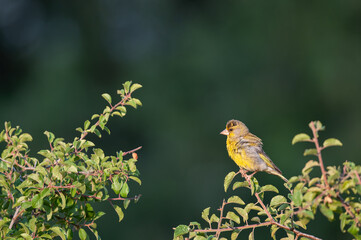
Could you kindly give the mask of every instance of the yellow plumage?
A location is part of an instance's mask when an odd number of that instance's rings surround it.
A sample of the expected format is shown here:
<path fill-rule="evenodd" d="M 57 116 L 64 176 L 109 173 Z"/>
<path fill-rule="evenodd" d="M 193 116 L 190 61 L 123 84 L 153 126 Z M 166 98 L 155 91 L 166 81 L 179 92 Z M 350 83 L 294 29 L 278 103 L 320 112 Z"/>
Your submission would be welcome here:
<path fill-rule="evenodd" d="M 279 169 L 265 153 L 262 148 L 262 140 L 256 136 L 249 132 L 248 128 L 241 121 L 235 120 L 231 120 L 227 122 L 226 128 L 220 134 L 227 135 L 227 139 L 226 144 L 228 153 L 231 158 L 239 167 L 248 171 L 256 172 L 259 171 L 264 171 L 268 173 L 276 175 L 280 177 L 287 182 L 287 179 L 284 177 Z"/>

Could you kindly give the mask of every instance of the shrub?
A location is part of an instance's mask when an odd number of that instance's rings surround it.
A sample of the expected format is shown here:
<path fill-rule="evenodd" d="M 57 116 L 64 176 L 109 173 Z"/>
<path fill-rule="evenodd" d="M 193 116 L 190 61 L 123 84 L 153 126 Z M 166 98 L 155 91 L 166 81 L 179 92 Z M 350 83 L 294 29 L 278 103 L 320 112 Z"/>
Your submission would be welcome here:
<path fill-rule="evenodd" d="M 249 239 L 255 239 L 255 228 L 270 227 L 270 236 L 275 239 L 282 234 L 283 239 L 321 239 L 306 233 L 306 225 L 315 218 L 315 213 L 319 210 L 328 220 L 334 220 L 336 215 L 339 219 L 341 230 L 352 235 L 357 239 L 361 239 L 360 227 L 361 215 L 361 205 L 360 201 L 361 189 L 361 167 L 351 162 L 344 162 L 342 166 L 329 166 L 325 168 L 322 152 L 325 148 L 343 145 L 338 139 L 332 138 L 326 139 L 321 146 L 319 142 L 319 132 L 326 128 L 318 121 L 312 121 L 309 125 L 312 132 L 312 137 L 304 133 L 296 135 L 292 140 L 292 144 L 299 142 L 310 142 L 316 147 L 304 150 L 304 156 L 315 155 L 318 161 L 311 160 L 306 163 L 300 175 L 292 177 L 284 185 L 290 193 L 286 196 L 279 194 L 279 189 L 272 185 L 260 186 L 256 178 L 248 176 L 243 170 L 228 173 L 224 181 L 225 193 L 231 185 L 233 191 L 243 188 L 249 189 L 249 193 L 256 198 L 254 202 L 246 203 L 236 194 L 223 201 L 217 213 L 211 213 L 210 208 L 203 209 L 202 218 L 206 221 L 206 226 L 194 221 L 187 225 L 180 225 L 175 228 L 174 239 L 193 239 L 197 240 L 214 239 L 224 239 L 224 233 L 230 233 L 231 239 L 236 239 L 241 231 L 250 229 Z M 264 202 L 265 194 L 274 194 L 269 202 Z M 235 178 L 241 176 L 243 180 L 232 183 Z M 319 174 L 313 171 L 316 167 L 320 169 Z M 283 234 L 277 230 L 284 230 Z"/>
<path fill-rule="evenodd" d="M 5 129 L 0 132 L 0 142 L 5 142 L 6 145 L 1 154 L 0 161 L 0 203 L 2 207 L 0 211 L 0 239 L 51 239 L 58 236 L 62 239 L 72 239 L 73 232 L 77 232 L 81 240 L 89 238 L 87 232 L 91 231 L 99 239 L 96 222 L 105 213 L 101 211 L 95 211 L 93 207 L 95 202 L 109 202 L 119 216 L 119 222 L 125 217 L 122 209 L 126 209 L 132 200 L 137 201 L 139 196 L 128 197 L 130 181 L 141 183 L 136 165 L 137 159 L 136 151 L 141 147 L 126 152 L 120 151 L 113 156 L 106 156 L 102 148 L 95 148 L 95 144 L 87 139 L 88 134 L 94 134 L 101 138 L 101 131 L 110 132 L 106 125 L 110 117 L 117 116 L 124 117 L 128 106 L 136 107 L 142 105 L 140 101 L 132 96 L 133 92 L 142 86 L 127 81 L 117 93 L 120 95 L 120 100 L 113 105 L 111 95 L 105 93 L 101 96 L 109 103 L 101 114 L 94 114 L 90 120 L 86 120 L 83 126 L 76 129 L 81 134 L 71 142 L 65 142 L 63 138 L 56 138 L 52 132 L 44 131 L 49 143 L 49 149 L 45 149 L 38 152 L 40 157 L 31 156 L 28 144 L 32 139 L 30 134 L 22 132 L 21 128 L 11 126 L 10 122 L 5 122 Z M 110 188 L 115 193 L 117 197 L 110 197 Z"/>

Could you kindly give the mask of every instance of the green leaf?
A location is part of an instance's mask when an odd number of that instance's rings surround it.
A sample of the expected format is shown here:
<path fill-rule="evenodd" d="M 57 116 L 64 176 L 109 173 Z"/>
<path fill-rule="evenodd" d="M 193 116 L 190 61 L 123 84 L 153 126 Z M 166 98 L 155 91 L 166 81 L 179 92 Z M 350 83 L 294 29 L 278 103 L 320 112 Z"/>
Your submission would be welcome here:
<path fill-rule="evenodd" d="M 230 197 L 227 201 L 227 203 L 234 203 L 242 205 L 246 204 L 245 203 L 240 197 L 236 196 L 234 196 Z"/>
<path fill-rule="evenodd" d="M 45 188 L 41 191 L 40 196 L 42 199 L 49 195 L 50 195 L 50 188 Z"/>
<path fill-rule="evenodd" d="M 133 107 L 133 108 L 137 108 L 137 106 L 136 102 L 132 99 L 131 99 L 127 101 L 127 105 L 129 105 Z"/>
<path fill-rule="evenodd" d="M 118 180 L 118 176 L 116 176 L 113 178 L 113 182 L 111 186 L 111 187 L 114 192 L 114 193 L 118 195 L 122 187 L 121 181 L 120 183 Z"/>
<path fill-rule="evenodd" d="M 133 180 L 139 184 L 140 186 L 142 184 L 141 180 L 137 177 L 133 176 L 129 176 L 129 178 Z"/>
<path fill-rule="evenodd" d="M 258 181 L 255 177 L 252 177 L 251 182 L 251 195 L 255 194 L 253 193 L 255 192 L 259 192 L 260 187 Z"/>
<path fill-rule="evenodd" d="M 353 222 L 352 226 L 347 230 L 349 233 L 355 236 L 357 236 L 359 231 L 359 229 L 356 224 L 357 223 Z"/>
<path fill-rule="evenodd" d="M 46 131 L 43 133 L 47 136 L 49 143 L 52 143 L 54 141 L 55 137 L 53 133 L 48 131 Z"/>
<path fill-rule="evenodd" d="M 91 204 L 87 203 L 85 205 L 86 215 L 87 217 L 92 218 L 95 214 L 94 210 Z"/>
<path fill-rule="evenodd" d="M 37 231 L 36 230 L 36 223 L 37 219 L 34 217 L 30 219 L 29 222 L 29 229 L 33 232 Z"/>
<path fill-rule="evenodd" d="M 340 227 L 343 233 L 344 232 L 346 231 L 344 229 L 348 221 L 347 222 L 348 215 L 345 213 L 341 213 L 339 219 L 340 217 Z"/>
<path fill-rule="evenodd" d="M 233 184 L 233 188 L 232 189 L 234 190 L 241 187 L 248 187 L 249 185 L 247 181 L 243 181 L 245 182 L 236 182 Z"/>
<path fill-rule="evenodd" d="M 116 205 L 114 205 L 115 210 L 118 215 L 119 218 L 119 222 L 121 222 L 124 217 L 124 214 L 120 206 Z"/>
<path fill-rule="evenodd" d="M 43 200 L 40 195 L 41 194 L 36 194 L 32 199 L 31 203 L 32 207 L 37 209 L 41 208 L 43 204 Z"/>
<path fill-rule="evenodd" d="M 72 173 L 77 173 L 78 172 L 76 167 L 73 165 L 71 165 L 67 170 L 67 172 Z"/>
<path fill-rule="evenodd" d="M 130 87 L 130 92 L 134 92 L 136 90 L 142 87 L 142 85 L 135 83 Z"/>
<path fill-rule="evenodd" d="M 214 222 L 218 223 L 220 219 L 219 218 L 219 217 L 214 214 L 213 213 L 210 219 L 210 222 L 213 223 Z"/>
<path fill-rule="evenodd" d="M 111 96 L 107 93 L 103 93 L 105 94 L 102 94 L 102 97 L 111 105 L 112 100 Z"/>
<path fill-rule="evenodd" d="M 340 188 L 341 193 L 342 193 L 348 189 L 355 186 L 355 182 L 351 179 L 344 181 Z"/>
<path fill-rule="evenodd" d="M 358 194 L 361 195 L 361 185 L 357 185 L 356 188 Z"/>
<path fill-rule="evenodd" d="M 228 212 L 227 213 L 226 218 L 231 220 L 237 223 L 238 224 L 240 224 L 240 220 L 239 216 L 237 216 L 234 212 L 230 211 Z"/>
<path fill-rule="evenodd" d="M 308 161 L 305 165 L 305 166 L 302 170 L 303 175 L 307 174 L 306 173 L 308 174 L 308 171 L 307 170 L 316 166 L 319 166 L 319 162 L 317 161 L 312 160 Z"/>
<path fill-rule="evenodd" d="M 59 165 L 56 165 L 51 172 L 54 178 L 61 181 L 62 179 L 62 174 L 60 173 L 60 169 Z"/>
<path fill-rule="evenodd" d="M 91 118 L 91 120 L 95 120 L 94 119 L 99 117 L 99 114 L 93 114 Z"/>
<path fill-rule="evenodd" d="M 309 155 L 313 155 L 317 156 L 318 154 L 317 155 L 317 150 L 313 148 L 311 149 L 307 149 L 305 150 L 303 155 L 305 156 Z"/>
<path fill-rule="evenodd" d="M 234 207 L 234 208 L 240 216 L 242 216 L 244 222 L 246 222 L 248 219 L 248 214 L 246 210 L 242 208 L 238 207 Z"/>
<path fill-rule="evenodd" d="M 276 207 L 282 204 L 287 202 L 286 198 L 285 197 L 281 195 L 278 195 L 276 196 L 271 199 L 270 206 L 272 207 Z"/>
<path fill-rule="evenodd" d="M 238 229 L 238 231 L 236 230 L 232 232 L 231 236 L 231 240 L 236 240 L 240 232 Z"/>
<path fill-rule="evenodd" d="M 98 219 L 104 215 L 105 215 L 105 212 L 99 211 L 100 212 L 96 212 L 95 215 L 94 219 L 92 220 L 97 220 Z"/>
<path fill-rule="evenodd" d="M 208 222 L 211 221 L 209 219 L 209 215 L 210 207 L 207 208 L 202 211 L 202 215 L 201 215 L 204 220 Z"/>
<path fill-rule="evenodd" d="M 321 131 L 319 130 L 324 130 L 325 129 L 325 125 L 324 127 L 320 121 L 313 121 L 314 124 L 316 128 L 316 130 Z M 312 121 L 311 123 L 308 125 L 311 125 Z"/>
<path fill-rule="evenodd" d="M 129 191 L 129 187 L 127 183 L 125 182 L 122 187 L 120 193 L 121 196 L 125 198 L 128 196 Z"/>
<path fill-rule="evenodd" d="M 174 232 L 174 238 L 184 235 L 188 233 L 189 233 L 190 228 L 188 226 L 184 225 L 181 225 L 177 226 Z"/>
<path fill-rule="evenodd" d="M 334 215 L 333 211 L 328 208 L 323 204 L 320 204 L 319 207 L 321 213 L 330 220 L 333 220 L 334 219 Z"/>
<path fill-rule="evenodd" d="M 298 181 L 299 180 L 299 176 L 295 176 L 291 177 L 288 181 L 288 183 L 293 183 Z"/>
<path fill-rule="evenodd" d="M 23 233 L 19 235 L 21 236 L 23 240 L 32 240 L 33 238 L 27 233 Z"/>
<path fill-rule="evenodd" d="M 199 235 L 198 235 L 196 236 L 195 236 L 194 240 L 207 240 L 207 238 L 203 236 Z"/>
<path fill-rule="evenodd" d="M 335 138 L 328 138 L 330 139 L 326 139 L 323 143 L 323 146 L 324 148 L 332 146 L 341 146 L 343 145 L 340 140 L 339 140 Z"/>
<path fill-rule="evenodd" d="M 66 238 L 60 227 L 51 227 L 50 230 L 52 231 L 60 237 L 61 237 L 62 240 L 66 240 Z"/>
<path fill-rule="evenodd" d="M 278 229 L 279 229 L 276 225 L 272 225 L 270 230 L 271 232 L 271 236 L 273 239 L 277 239 L 275 238 L 276 236 L 275 235 Z"/>
<path fill-rule="evenodd" d="M 23 142 L 32 141 L 33 139 L 31 135 L 27 133 L 23 133 L 25 134 L 21 134 L 19 138 L 20 142 Z"/>
<path fill-rule="evenodd" d="M 262 186 L 260 189 L 260 192 L 269 191 L 270 191 L 274 192 L 279 193 L 278 189 L 274 186 L 272 185 L 264 185 L 266 186 Z"/>
<path fill-rule="evenodd" d="M 126 107 L 122 106 L 119 106 L 115 108 L 117 109 L 115 110 L 119 110 L 120 112 L 125 114 L 127 111 Z"/>
<path fill-rule="evenodd" d="M 63 210 L 66 206 L 66 199 L 64 195 L 64 193 L 63 195 L 60 191 L 59 194 L 61 198 L 61 207 Z"/>
<path fill-rule="evenodd" d="M 124 83 L 123 85 L 126 95 L 129 91 L 129 88 L 132 82 L 130 81 L 128 81 Z"/>
<path fill-rule="evenodd" d="M 251 220 L 251 221 L 260 223 L 261 222 L 259 217 L 255 216 L 257 217 L 253 217 Z"/>
<path fill-rule="evenodd" d="M 129 199 L 125 199 L 123 202 L 123 205 L 124 209 L 127 209 L 130 203 L 130 200 Z"/>
<path fill-rule="evenodd" d="M 87 119 L 84 123 L 84 130 L 88 129 L 90 125 L 90 121 L 88 120 Z"/>
<path fill-rule="evenodd" d="M 254 236 L 254 231 L 252 230 L 253 231 L 249 234 L 249 238 L 247 239 L 251 240 L 254 240 L 255 239 Z"/>
<path fill-rule="evenodd" d="M 80 228 L 78 234 L 79 234 L 79 238 L 82 240 L 86 240 L 87 236 L 87 235 L 86 231 L 82 228 Z"/>
<path fill-rule="evenodd" d="M 302 202 L 302 198 L 303 198 L 301 190 L 295 190 L 293 194 L 293 198 L 292 198 L 294 203 L 296 207 L 301 206 Z"/>
<path fill-rule="evenodd" d="M 310 136 L 304 133 L 300 133 L 300 134 L 295 135 L 293 139 L 292 140 L 292 145 L 293 145 L 298 142 L 309 142 L 311 138 L 310 137 Z"/>
<path fill-rule="evenodd" d="M 233 172 L 228 173 L 225 178 L 224 183 L 224 188 L 225 192 L 226 192 L 235 175 L 236 173 L 232 171 Z"/>
<path fill-rule="evenodd" d="M 140 100 L 136 98 L 132 98 L 132 100 L 136 105 L 141 106 L 142 106 L 142 104 Z"/>
<path fill-rule="evenodd" d="M 137 160 L 133 159 L 129 159 L 128 162 L 129 169 L 131 172 L 135 172 L 137 170 L 136 165 L 137 164 L 135 164 Z"/>
<path fill-rule="evenodd" d="M 99 138 L 101 138 L 101 134 L 99 130 L 96 128 L 95 127 L 94 132 Z"/>

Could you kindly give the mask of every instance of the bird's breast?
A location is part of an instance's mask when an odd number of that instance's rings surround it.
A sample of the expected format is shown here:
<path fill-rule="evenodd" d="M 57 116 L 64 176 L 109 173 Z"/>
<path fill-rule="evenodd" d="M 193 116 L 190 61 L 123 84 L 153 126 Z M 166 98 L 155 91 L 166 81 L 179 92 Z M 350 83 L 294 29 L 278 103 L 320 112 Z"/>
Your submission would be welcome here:
<path fill-rule="evenodd" d="M 240 167 L 250 171 L 253 171 L 254 167 L 254 161 L 253 157 L 248 154 L 247 150 L 243 147 L 241 142 L 237 141 L 227 140 L 227 150 L 229 155 L 234 162 Z"/>

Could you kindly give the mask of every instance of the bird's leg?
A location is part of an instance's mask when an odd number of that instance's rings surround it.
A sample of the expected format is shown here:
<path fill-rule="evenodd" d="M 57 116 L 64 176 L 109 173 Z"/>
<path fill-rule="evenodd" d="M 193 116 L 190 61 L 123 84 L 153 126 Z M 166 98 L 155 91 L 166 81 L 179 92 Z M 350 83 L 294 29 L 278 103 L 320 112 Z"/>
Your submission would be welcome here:
<path fill-rule="evenodd" d="M 244 178 L 248 181 L 250 181 L 250 178 L 248 174 L 247 176 L 247 170 L 246 170 L 242 168 L 240 168 L 239 172 L 241 173 Z"/>
<path fill-rule="evenodd" d="M 253 174 L 247 175 L 250 177 L 248 178 L 252 178 L 254 174 L 256 174 L 258 171 L 257 170 L 252 173 Z"/>

